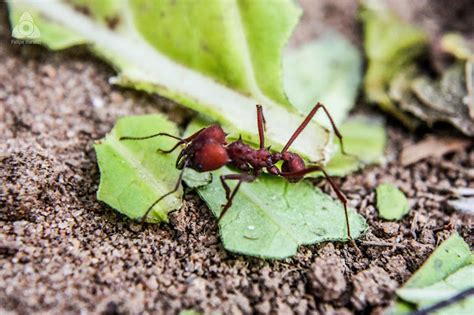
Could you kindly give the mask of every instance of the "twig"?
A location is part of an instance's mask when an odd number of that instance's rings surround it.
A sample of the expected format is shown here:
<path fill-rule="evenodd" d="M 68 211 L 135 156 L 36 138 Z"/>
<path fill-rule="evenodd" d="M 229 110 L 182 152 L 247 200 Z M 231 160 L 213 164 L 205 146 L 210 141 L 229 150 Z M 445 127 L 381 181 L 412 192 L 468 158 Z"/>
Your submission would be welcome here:
<path fill-rule="evenodd" d="M 406 246 L 402 244 L 395 243 L 391 243 L 378 241 L 367 241 L 360 243 L 365 246 L 379 246 L 392 247 L 405 248 Z"/>
<path fill-rule="evenodd" d="M 409 314 L 410 315 L 427 315 L 435 311 L 448 306 L 457 302 L 469 296 L 474 294 L 474 287 L 472 287 L 461 292 L 448 299 L 439 302 L 427 308 L 416 311 Z"/>

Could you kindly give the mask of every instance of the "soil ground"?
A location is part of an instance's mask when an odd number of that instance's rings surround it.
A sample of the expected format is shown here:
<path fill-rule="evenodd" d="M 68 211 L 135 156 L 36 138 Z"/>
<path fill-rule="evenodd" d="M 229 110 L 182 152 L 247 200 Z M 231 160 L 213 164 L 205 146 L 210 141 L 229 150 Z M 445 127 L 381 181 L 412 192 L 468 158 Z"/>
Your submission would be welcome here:
<path fill-rule="evenodd" d="M 112 69 L 80 48 L 56 53 L 31 45 L 10 45 L 10 32 L 4 6 L 0 8 L 0 247 L 0 314 L 79 314 L 133 314 L 157 312 L 175 314 L 182 310 L 193 309 L 207 314 L 217 311 L 227 314 L 352 314 L 380 314 L 394 300 L 394 290 L 410 277 L 440 242 L 456 230 L 473 246 L 472 218 L 447 208 L 448 189 L 455 187 L 474 187 L 474 148 L 437 159 L 432 158 L 407 167 L 400 166 L 399 155 L 402 148 L 421 139 L 423 135 L 410 133 L 394 121 L 388 120 L 387 164 L 380 166 L 372 166 L 339 181 L 350 202 L 369 222 L 370 230 L 360 242 L 361 257 L 345 244 L 329 243 L 301 247 L 295 257 L 282 261 L 267 261 L 239 256 L 225 251 L 219 239 L 215 220 L 193 191 L 186 191 L 184 207 L 171 214 L 170 225 L 140 225 L 120 215 L 95 199 L 99 176 L 93 144 L 110 130 L 118 118 L 126 115 L 163 112 L 183 126 L 193 113 L 163 98 L 110 86 L 107 79 L 115 74 Z M 360 34 L 354 18 L 356 12 L 352 1 L 323 1 L 310 8 L 309 1 L 304 3 L 308 10 L 292 44 L 299 44 L 319 34 L 313 28 L 315 18 L 320 25 L 332 24 L 360 45 Z M 374 188 L 384 182 L 394 183 L 409 196 L 411 212 L 399 222 L 387 222 L 378 218 L 374 203 Z M 347 23 L 333 22 L 342 11 Z M 324 190 L 331 193 L 327 184 L 320 183 Z"/>

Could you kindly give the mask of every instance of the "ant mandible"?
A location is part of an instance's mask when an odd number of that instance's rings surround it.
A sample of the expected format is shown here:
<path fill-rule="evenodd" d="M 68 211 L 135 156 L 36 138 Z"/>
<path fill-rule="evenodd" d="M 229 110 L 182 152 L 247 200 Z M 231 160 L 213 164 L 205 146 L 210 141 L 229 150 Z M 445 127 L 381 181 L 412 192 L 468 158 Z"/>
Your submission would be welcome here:
<path fill-rule="evenodd" d="M 227 201 L 222 210 L 217 222 L 219 222 L 231 206 L 234 198 L 242 182 L 252 182 L 261 174 L 264 169 L 270 174 L 286 178 L 289 182 L 294 183 L 302 180 L 306 174 L 317 171 L 322 172 L 344 207 L 347 234 L 350 241 L 354 243 L 351 236 L 347 208 L 347 200 L 344 195 L 332 180 L 322 166 L 317 164 L 306 167 L 302 158 L 298 154 L 288 151 L 291 145 L 306 127 L 318 110 L 322 108 L 329 119 L 333 129 L 340 142 L 341 153 L 345 154 L 342 140 L 342 136 L 325 106 L 318 102 L 296 130 L 280 152 L 271 152 L 270 148 L 266 148 L 264 139 L 265 121 L 261 105 L 256 105 L 259 140 L 259 149 L 255 149 L 243 142 L 240 137 L 237 141 L 229 143 L 225 140 L 227 135 L 217 123 L 200 130 L 186 138 L 180 138 L 167 133 L 159 133 L 143 137 L 121 137 L 120 140 L 143 140 L 161 136 L 170 137 L 179 141 L 170 150 L 158 150 L 166 154 L 172 152 L 181 145 L 186 145 L 179 154 L 176 161 L 176 168 L 181 171 L 174 189 L 157 199 L 147 210 L 142 218 L 142 223 L 154 206 L 166 197 L 179 189 L 183 176 L 185 168 L 190 168 L 200 172 L 207 172 L 216 170 L 226 165 L 232 166 L 245 173 L 220 175 L 220 180 L 225 191 Z M 232 192 L 226 181 L 235 179 L 237 183 Z M 279 160 L 283 162 L 280 169 L 275 165 Z"/>

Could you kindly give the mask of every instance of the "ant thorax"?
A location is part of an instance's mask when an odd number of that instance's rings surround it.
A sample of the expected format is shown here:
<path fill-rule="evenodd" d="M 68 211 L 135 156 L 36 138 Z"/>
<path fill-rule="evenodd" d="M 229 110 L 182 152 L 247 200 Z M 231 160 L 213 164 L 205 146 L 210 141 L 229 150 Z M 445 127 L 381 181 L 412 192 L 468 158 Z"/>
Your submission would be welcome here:
<path fill-rule="evenodd" d="M 239 140 L 231 143 L 227 146 L 227 152 L 231 161 L 230 164 L 239 169 L 245 171 L 252 169 L 257 170 L 273 166 L 272 155 L 267 148 L 261 149 L 255 149 Z"/>

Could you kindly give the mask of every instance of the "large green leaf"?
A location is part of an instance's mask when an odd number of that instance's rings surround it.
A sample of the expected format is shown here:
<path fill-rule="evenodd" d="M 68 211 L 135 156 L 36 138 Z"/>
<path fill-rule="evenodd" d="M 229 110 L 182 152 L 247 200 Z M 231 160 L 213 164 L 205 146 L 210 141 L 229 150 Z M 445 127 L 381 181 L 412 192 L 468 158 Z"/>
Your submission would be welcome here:
<path fill-rule="evenodd" d="M 240 133 L 248 141 L 257 142 L 257 132 L 255 126 L 255 104 L 260 103 L 264 106 L 268 125 L 267 134 L 268 142 L 276 148 L 282 147 L 304 117 L 290 106 L 284 95 L 280 65 L 282 50 L 300 14 L 300 10 L 291 0 L 281 0 L 273 3 L 241 0 L 225 1 L 142 1 L 138 0 L 122 1 L 103 0 L 99 1 L 75 0 L 70 2 L 25 0 L 8 2 L 11 12 L 12 26 L 19 22 L 14 18 L 26 10 L 36 16 L 35 22 L 44 34 L 53 26 L 86 41 L 94 51 L 114 65 L 120 73 L 112 82 L 159 93 L 202 113 L 218 121 L 235 134 Z M 312 160 L 319 160 L 328 158 L 327 147 L 332 145 L 328 131 L 315 123 L 311 123 L 308 128 L 294 144 L 293 150 Z M 61 38 L 55 36 L 38 38 L 48 46 L 64 48 L 65 44 L 55 45 Z M 278 128 L 284 123 L 287 128 Z"/>
<path fill-rule="evenodd" d="M 403 287 L 397 290 L 397 294 L 402 300 L 397 301 L 390 314 L 394 315 L 411 313 L 414 309 L 411 305 L 416 305 L 416 308 L 424 308 L 436 303 L 447 299 L 467 288 L 474 287 L 474 254 L 470 251 L 469 246 L 457 233 L 455 233 L 441 244 L 413 276 L 407 281 Z M 438 314 L 468 314 L 474 305 L 474 298 L 471 297 L 459 303 L 454 304 L 441 310 Z"/>
<path fill-rule="evenodd" d="M 327 33 L 320 38 L 297 48 L 293 48 L 286 51 L 283 59 L 284 79 L 285 89 L 291 102 L 303 113 L 308 113 L 317 102 L 321 102 L 327 106 L 336 124 L 340 124 L 346 119 L 350 109 L 354 106 L 362 78 L 362 57 L 357 48 L 341 35 L 333 31 Z M 329 120 L 321 112 L 316 119 L 327 127 L 330 127 Z"/>
<path fill-rule="evenodd" d="M 383 124 L 380 120 L 359 117 L 345 121 L 349 112 L 355 103 L 362 77 L 361 62 L 361 55 L 355 46 L 336 32 L 329 32 L 321 38 L 306 44 L 300 48 L 288 50 L 284 57 L 284 77 L 285 87 L 291 102 L 303 112 L 307 112 L 319 101 L 326 105 L 344 138 L 345 149 L 351 156 L 341 154 L 338 146 L 334 146 L 333 155 L 325 168 L 331 175 L 344 176 L 359 169 L 363 165 L 382 162 L 383 158 L 386 136 Z M 331 128 L 330 122 L 322 111 L 315 118 L 327 128 Z"/>
<path fill-rule="evenodd" d="M 120 119 L 110 133 L 95 145 L 101 176 L 100 186 L 97 195 L 98 199 L 105 202 L 112 207 L 131 218 L 140 219 L 151 204 L 158 198 L 173 189 L 178 178 L 179 172 L 174 166 L 178 153 L 166 154 L 157 153 L 157 148 L 171 148 L 176 141 L 166 137 L 158 137 L 146 140 L 135 141 L 131 140 L 118 140 L 123 136 L 141 137 L 160 132 L 178 134 L 176 126 L 161 115 L 146 115 L 144 116 L 131 116 Z M 167 197 L 154 207 L 146 219 L 151 222 L 168 221 L 167 213 L 181 206 L 182 189 L 180 188 L 176 193 Z"/>

